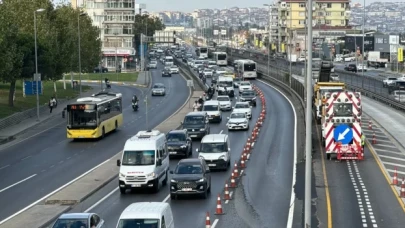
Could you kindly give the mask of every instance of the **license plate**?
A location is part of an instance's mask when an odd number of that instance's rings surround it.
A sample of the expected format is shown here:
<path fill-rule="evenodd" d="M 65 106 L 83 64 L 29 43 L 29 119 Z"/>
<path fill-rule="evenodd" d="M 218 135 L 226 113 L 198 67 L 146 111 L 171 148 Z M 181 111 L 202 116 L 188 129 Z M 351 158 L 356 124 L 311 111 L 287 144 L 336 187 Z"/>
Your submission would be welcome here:
<path fill-rule="evenodd" d="M 197 135 L 190 135 L 190 137 L 197 137 Z"/>
<path fill-rule="evenodd" d="M 217 164 L 208 164 L 208 166 L 213 167 L 217 166 L 215 165 Z"/>
<path fill-rule="evenodd" d="M 135 184 L 131 185 L 131 187 L 141 187 L 141 185 L 139 184 Z"/>
<path fill-rule="evenodd" d="M 188 191 L 186 192 L 191 191 L 192 191 L 192 188 L 183 188 L 182 191 Z"/>
<path fill-rule="evenodd" d="M 177 154 L 177 152 L 175 151 L 173 151 L 168 153 L 172 154 Z"/>

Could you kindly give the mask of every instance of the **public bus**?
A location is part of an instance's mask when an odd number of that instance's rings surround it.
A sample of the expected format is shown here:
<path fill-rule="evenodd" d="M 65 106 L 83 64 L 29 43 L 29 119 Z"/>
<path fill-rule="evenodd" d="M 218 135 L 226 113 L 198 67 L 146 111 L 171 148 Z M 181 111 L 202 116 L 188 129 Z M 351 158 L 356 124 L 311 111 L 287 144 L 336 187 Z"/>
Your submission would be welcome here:
<path fill-rule="evenodd" d="M 207 59 L 208 57 L 208 47 L 198 47 L 196 51 L 197 56 L 200 57 Z"/>
<path fill-rule="evenodd" d="M 213 59 L 219 67 L 220 66 L 227 66 L 227 53 L 225 52 L 214 52 L 213 55 Z"/>
<path fill-rule="evenodd" d="M 108 133 L 115 130 L 123 124 L 122 103 L 122 93 L 102 92 L 97 94 L 94 94 L 90 97 L 79 98 L 73 103 L 67 105 L 67 138 L 71 139 L 94 138 L 104 137 Z"/>
<path fill-rule="evenodd" d="M 256 66 L 256 62 L 255 62 L 251 60 L 239 60 L 238 63 L 237 72 L 238 76 L 244 79 L 247 78 L 256 79 L 257 77 Z"/>
<path fill-rule="evenodd" d="M 166 56 L 164 59 L 164 65 L 167 66 L 173 66 L 174 64 L 174 60 L 172 56 Z"/>

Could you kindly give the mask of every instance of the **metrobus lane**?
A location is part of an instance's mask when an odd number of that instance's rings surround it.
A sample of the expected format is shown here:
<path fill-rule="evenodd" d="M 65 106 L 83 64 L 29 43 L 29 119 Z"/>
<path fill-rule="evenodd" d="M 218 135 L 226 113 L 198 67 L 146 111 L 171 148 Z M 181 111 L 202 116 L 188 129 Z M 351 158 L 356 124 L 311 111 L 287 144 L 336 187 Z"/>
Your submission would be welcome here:
<path fill-rule="evenodd" d="M 232 112 L 222 112 L 223 120 L 220 124 L 214 123 L 210 124 L 210 134 L 216 134 L 220 133 L 229 135 L 231 147 L 231 167 L 226 171 L 214 171 L 211 173 L 212 177 L 212 186 L 211 193 L 206 200 L 198 197 L 181 197 L 176 200 L 171 200 L 169 193 L 169 186 L 165 186 L 156 194 L 152 194 L 147 191 L 137 191 L 133 193 L 128 193 L 125 195 L 121 195 L 118 189 L 118 177 L 105 187 L 107 188 L 99 191 L 104 193 L 98 196 L 101 200 L 93 202 L 92 206 L 87 203 L 88 211 L 100 214 L 105 221 L 107 227 L 115 227 L 122 211 L 130 204 L 136 202 L 146 202 L 153 201 L 170 203 L 174 215 L 176 227 L 181 228 L 197 227 L 205 224 L 205 212 L 216 208 L 216 198 L 218 194 L 222 192 L 226 181 L 230 178 L 231 172 L 234 162 L 240 158 L 243 147 L 247 139 L 251 132 L 252 126 L 248 131 L 228 131 L 226 125 L 226 118 Z M 259 115 L 260 102 L 258 106 L 253 108 L 252 113 L 252 119 L 249 123 L 253 126 Z M 197 158 L 198 154 L 195 149 L 199 148 L 200 144 L 199 140 L 193 142 L 193 158 Z M 176 158 L 170 158 L 170 169 L 174 170 L 179 160 Z M 235 103 L 235 98 L 232 102 Z"/>
<path fill-rule="evenodd" d="M 71 140 L 66 140 L 66 128 L 55 128 L 23 143 L 17 144 L 7 149 L 0 154 L 5 158 L 9 155 L 23 151 L 30 151 L 29 158 L 18 160 L 11 160 L 7 168 L 0 170 L 0 177 L 2 180 L 0 189 L 4 189 L 0 194 L 0 201 L 8 206 L 0 209 L 0 220 L 5 218 L 35 201 L 97 165 L 106 160 L 119 151 L 127 138 L 138 131 L 146 128 L 146 119 L 145 104 L 141 104 L 139 111 L 133 112 L 131 105 L 132 94 L 137 93 L 142 100 L 142 93 L 133 87 L 121 86 L 113 86 L 112 91 L 123 93 L 123 106 L 124 124 L 116 131 L 99 140 L 90 140 L 75 142 Z M 181 75 L 174 75 L 170 78 L 162 78 L 160 70 L 156 70 L 152 71 L 152 82 L 160 82 L 166 84 L 166 95 L 163 97 L 150 97 L 150 91 L 146 91 L 145 95 L 149 97 L 149 113 L 151 117 L 148 118 L 148 127 L 153 127 L 168 117 L 182 105 L 189 95 L 189 90 L 184 79 Z M 36 175 L 29 179 L 17 184 L 15 183 L 33 175 Z M 35 191 L 30 191 L 30 194 L 26 194 L 27 189 L 35 189 Z"/>

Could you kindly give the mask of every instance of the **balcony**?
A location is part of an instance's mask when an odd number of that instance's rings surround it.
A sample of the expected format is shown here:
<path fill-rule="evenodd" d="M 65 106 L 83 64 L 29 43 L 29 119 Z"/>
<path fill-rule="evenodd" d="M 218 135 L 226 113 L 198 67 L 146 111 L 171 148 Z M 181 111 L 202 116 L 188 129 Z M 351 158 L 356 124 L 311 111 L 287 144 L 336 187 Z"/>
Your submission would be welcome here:
<path fill-rule="evenodd" d="M 129 10 L 134 11 L 135 9 L 135 4 L 133 0 L 118 0 L 116 1 L 108 1 L 105 6 L 105 10 L 108 11 L 125 11 Z"/>

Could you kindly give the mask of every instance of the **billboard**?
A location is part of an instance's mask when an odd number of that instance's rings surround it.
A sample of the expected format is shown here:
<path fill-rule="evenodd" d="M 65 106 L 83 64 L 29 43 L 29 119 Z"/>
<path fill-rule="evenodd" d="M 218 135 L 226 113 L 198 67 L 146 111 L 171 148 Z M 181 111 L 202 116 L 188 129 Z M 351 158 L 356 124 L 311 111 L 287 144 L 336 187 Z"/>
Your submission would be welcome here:
<path fill-rule="evenodd" d="M 155 32 L 154 36 L 153 34 L 154 42 L 159 43 L 174 43 L 175 31 L 155 31 Z"/>

